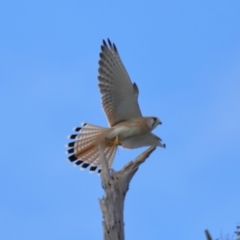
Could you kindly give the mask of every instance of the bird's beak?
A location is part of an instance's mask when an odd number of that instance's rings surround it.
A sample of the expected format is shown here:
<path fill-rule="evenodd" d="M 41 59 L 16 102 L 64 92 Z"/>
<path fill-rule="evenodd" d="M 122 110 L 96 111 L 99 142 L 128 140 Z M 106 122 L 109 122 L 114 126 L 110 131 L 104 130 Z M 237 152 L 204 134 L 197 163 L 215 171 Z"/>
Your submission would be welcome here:
<path fill-rule="evenodd" d="M 158 124 L 161 125 L 162 125 L 162 122 L 160 120 Z"/>

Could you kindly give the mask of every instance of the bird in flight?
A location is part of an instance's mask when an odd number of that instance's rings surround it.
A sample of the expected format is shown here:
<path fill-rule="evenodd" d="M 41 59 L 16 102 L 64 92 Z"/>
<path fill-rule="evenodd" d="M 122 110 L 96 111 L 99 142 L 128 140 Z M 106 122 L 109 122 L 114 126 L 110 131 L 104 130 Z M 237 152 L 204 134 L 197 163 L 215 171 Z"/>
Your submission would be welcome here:
<path fill-rule="evenodd" d="M 101 160 L 99 154 L 99 145 L 101 146 L 107 161 L 109 168 L 111 168 L 118 145 L 119 146 L 130 149 L 153 145 L 165 148 L 166 146 L 159 137 L 150 132 L 162 123 L 158 117 L 144 117 L 142 116 L 138 102 L 139 91 L 136 83 L 132 83 L 128 74 L 122 62 L 118 51 L 115 45 L 108 39 L 107 44 L 104 39 L 101 48 L 99 66 L 98 85 L 100 90 L 102 103 L 103 108 L 108 120 L 109 126 L 108 128 L 102 127 L 87 123 L 82 123 L 82 126 L 74 128 L 75 133 L 68 137 L 73 140 L 65 146 L 68 147 L 67 154 L 71 154 L 68 158 L 69 162 L 74 162 L 77 167 L 81 165 L 81 169 L 84 169 L 90 166 L 90 172 L 92 172 L 99 168 L 98 172 L 101 172 Z"/>

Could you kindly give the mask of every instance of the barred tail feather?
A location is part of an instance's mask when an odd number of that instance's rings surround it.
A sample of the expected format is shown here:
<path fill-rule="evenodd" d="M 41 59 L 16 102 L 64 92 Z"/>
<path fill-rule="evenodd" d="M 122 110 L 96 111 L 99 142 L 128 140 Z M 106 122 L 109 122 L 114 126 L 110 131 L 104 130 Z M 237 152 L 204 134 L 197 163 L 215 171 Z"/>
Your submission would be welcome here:
<path fill-rule="evenodd" d="M 70 136 L 70 139 L 74 139 L 75 141 L 67 144 L 66 147 L 69 147 L 66 154 L 73 154 L 68 157 L 69 162 L 74 162 L 76 166 L 81 166 L 81 170 L 83 170 L 90 166 L 90 172 L 94 171 L 101 165 L 101 161 L 99 157 L 99 153 L 98 144 L 96 143 L 96 139 L 102 132 L 109 128 L 104 128 L 86 123 L 82 123 L 82 128 L 78 127 L 74 129 L 80 134 L 75 134 Z M 107 160 L 110 168 L 111 166 L 116 152 L 117 146 L 106 146 L 103 150 Z"/>
<path fill-rule="evenodd" d="M 117 146 L 113 146 L 111 147 L 107 147 L 103 149 L 104 154 L 109 167 L 110 168 L 111 168 L 115 155 L 117 148 Z M 97 145 L 97 147 L 98 157 L 96 159 L 91 165 L 90 172 L 95 171 L 98 166 L 100 169 L 99 173 L 101 170 L 101 160 L 99 156 L 99 149 Z"/>

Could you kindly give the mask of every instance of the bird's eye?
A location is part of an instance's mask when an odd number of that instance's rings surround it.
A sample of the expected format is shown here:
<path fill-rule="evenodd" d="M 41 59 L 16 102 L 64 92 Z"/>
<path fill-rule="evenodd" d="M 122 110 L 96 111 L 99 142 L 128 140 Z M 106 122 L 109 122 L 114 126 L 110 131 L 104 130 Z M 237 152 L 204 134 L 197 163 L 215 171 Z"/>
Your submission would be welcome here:
<path fill-rule="evenodd" d="M 156 123 L 157 119 L 156 117 L 151 118 L 153 119 L 153 122 L 152 127 L 154 127 Z"/>

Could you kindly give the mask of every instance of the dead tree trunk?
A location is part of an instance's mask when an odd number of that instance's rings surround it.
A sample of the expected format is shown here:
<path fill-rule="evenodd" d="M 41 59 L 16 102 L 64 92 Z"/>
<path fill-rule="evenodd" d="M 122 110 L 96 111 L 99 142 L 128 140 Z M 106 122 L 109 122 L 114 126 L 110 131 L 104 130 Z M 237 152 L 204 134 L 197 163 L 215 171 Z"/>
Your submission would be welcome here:
<path fill-rule="evenodd" d="M 104 234 L 104 240 L 124 240 L 124 219 L 123 214 L 125 197 L 129 187 L 130 182 L 132 178 L 137 171 L 139 166 L 146 160 L 155 149 L 155 146 L 149 148 L 136 158 L 135 160 L 128 163 L 119 171 L 115 171 L 113 170 L 109 171 L 107 162 L 100 146 L 99 149 L 102 165 L 101 178 L 102 182 L 102 186 L 105 192 L 105 196 L 99 200 L 103 217 L 103 222 L 102 222 Z"/>

